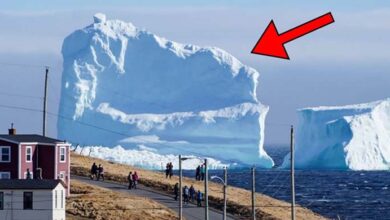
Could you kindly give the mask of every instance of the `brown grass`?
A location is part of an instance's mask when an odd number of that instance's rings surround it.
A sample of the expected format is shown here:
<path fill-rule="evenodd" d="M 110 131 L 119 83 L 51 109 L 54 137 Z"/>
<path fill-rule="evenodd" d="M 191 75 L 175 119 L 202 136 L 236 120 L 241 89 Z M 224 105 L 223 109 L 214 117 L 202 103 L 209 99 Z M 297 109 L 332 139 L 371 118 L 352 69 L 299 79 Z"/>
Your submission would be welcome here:
<path fill-rule="evenodd" d="M 177 219 L 176 214 L 171 210 L 160 204 L 149 199 L 131 195 L 127 195 L 84 183 L 72 179 L 71 184 L 71 196 L 67 200 L 66 210 L 67 214 L 67 219 L 75 220 L 90 219 L 115 219 L 120 220 L 124 219 L 135 220 L 154 220 L 159 219 L 166 220 Z"/>
<path fill-rule="evenodd" d="M 126 182 L 126 177 L 129 171 L 137 171 L 140 177 L 140 183 L 144 185 L 160 191 L 169 192 L 173 192 L 173 185 L 178 181 L 178 177 L 172 177 L 172 179 L 166 179 L 164 174 L 160 172 L 145 170 L 129 166 L 80 155 L 72 154 L 71 161 L 71 172 L 74 174 L 85 176 L 89 175 L 89 170 L 92 163 L 95 162 L 104 166 L 106 179 L 117 182 Z M 278 219 L 282 220 L 291 218 L 290 204 L 286 202 L 278 200 L 262 194 L 258 193 L 256 195 L 256 215 L 258 219 Z M 251 192 L 240 188 L 229 186 L 227 190 L 228 205 L 227 212 L 244 217 L 249 217 L 251 212 Z M 221 209 L 223 204 L 222 201 L 223 197 L 222 190 L 222 185 L 211 182 L 209 184 L 209 202 L 210 206 Z M 316 219 L 326 219 L 308 209 L 298 206 L 296 209 L 296 218 L 299 219 L 309 220 Z M 183 184 L 188 186 L 193 185 L 197 189 L 204 189 L 203 183 L 189 178 L 183 178 L 184 182 Z"/>

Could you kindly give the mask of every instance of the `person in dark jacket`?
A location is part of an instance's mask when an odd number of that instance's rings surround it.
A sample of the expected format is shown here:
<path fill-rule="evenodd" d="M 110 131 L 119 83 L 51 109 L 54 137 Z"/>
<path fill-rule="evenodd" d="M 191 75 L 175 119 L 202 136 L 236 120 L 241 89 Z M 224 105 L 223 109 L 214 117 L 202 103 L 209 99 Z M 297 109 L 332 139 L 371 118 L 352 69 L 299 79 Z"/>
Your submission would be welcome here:
<path fill-rule="evenodd" d="M 173 165 L 171 161 L 169 164 L 169 176 L 170 180 L 173 174 Z"/>
<path fill-rule="evenodd" d="M 169 163 L 167 163 L 166 166 L 165 175 L 166 173 L 166 178 L 168 178 L 169 174 Z"/>
<path fill-rule="evenodd" d="M 197 195 L 197 206 L 200 207 L 203 205 L 201 203 L 203 198 L 202 197 L 202 192 L 201 194 L 200 190 L 198 190 Z"/>
<path fill-rule="evenodd" d="M 196 192 L 194 187 L 193 186 L 192 184 L 191 187 L 189 189 L 189 195 L 192 202 L 194 202 L 195 198 L 195 196 Z"/>
<path fill-rule="evenodd" d="M 129 172 L 129 174 L 127 178 L 128 180 L 129 186 L 128 184 L 128 189 L 132 189 L 133 185 L 133 177 L 132 172 Z"/>
<path fill-rule="evenodd" d="M 174 187 L 175 200 L 177 200 L 179 195 L 178 192 L 179 194 L 179 185 L 177 182 Z"/>
<path fill-rule="evenodd" d="M 27 168 L 26 175 L 26 179 L 32 179 L 30 170 L 28 169 L 30 168 Z"/>
<path fill-rule="evenodd" d="M 91 172 L 90 170 L 91 176 L 90 177 L 92 180 L 96 177 L 98 176 L 96 176 L 98 168 L 96 164 L 97 163 L 93 163 L 92 167 L 91 168 Z"/>
<path fill-rule="evenodd" d="M 196 173 L 195 177 L 198 182 L 200 179 L 200 165 L 198 165 L 198 167 L 196 169 Z"/>

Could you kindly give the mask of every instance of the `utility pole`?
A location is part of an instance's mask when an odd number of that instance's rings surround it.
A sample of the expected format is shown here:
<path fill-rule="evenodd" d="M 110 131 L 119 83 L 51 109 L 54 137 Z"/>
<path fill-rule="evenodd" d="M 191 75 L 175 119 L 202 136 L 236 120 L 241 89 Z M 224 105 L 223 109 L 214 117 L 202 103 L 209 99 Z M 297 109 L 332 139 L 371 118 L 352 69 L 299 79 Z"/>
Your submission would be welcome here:
<path fill-rule="evenodd" d="M 180 154 L 179 156 L 179 220 L 182 220 L 183 214 L 183 200 L 182 196 L 183 198 L 182 187 L 182 159 Z"/>
<path fill-rule="evenodd" d="M 253 166 L 252 169 L 252 219 L 255 220 L 256 220 L 256 216 L 255 203 L 256 203 L 255 196 L 255 166 Z"/>
<path fill-rule="evenodd" d="M 45 80 L 44 94 L 43 107 L 43 128 L 42 135 L 45 136 L 46 136 L 46 119 L 47 103 L 47 87 L 48 79 L 49 67 L 46 67 Z"/>
<path fill-rule="evenodd" d="M 224 203 L 223 216 L 223 220 L 224 220 L 228 219 L 226 218 L 227 212 L 227 167 L 225 167 L 224 170 L 224 193 L 223 191 L 224 197 Z"/>
<path fill-rule="evenodd" d="M 205 172 L 205 220 L 209 220 L 209 212 L 208 195 L 208 164 L 207 159 L 204 160 Z"/>
<path fill-rule="evenodd" d="M 291 171 L 291 219 L 294 220 L 295 220 L 295 191 L 294 166 L 294 130 L 293 126 L 291 126 L 290 143 L 290 153 L 291 159 L 290 157 L 291 163 L 291 167 L 290 165 Z"/>

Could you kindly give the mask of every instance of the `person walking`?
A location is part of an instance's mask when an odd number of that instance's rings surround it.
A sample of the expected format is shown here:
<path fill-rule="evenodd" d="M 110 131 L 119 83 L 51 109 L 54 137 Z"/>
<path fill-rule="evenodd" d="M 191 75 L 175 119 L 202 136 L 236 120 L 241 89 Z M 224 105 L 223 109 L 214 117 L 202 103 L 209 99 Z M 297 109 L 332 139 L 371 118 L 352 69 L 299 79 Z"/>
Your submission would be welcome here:
<path fill-rule="evenodd" d="M 201 167 L 201 180 L 203 181 L 205 177 L 205 167 L 203 164 Z"/>
<path fill-rule="evenodd" d="M 188 204 L 189 200 L 189 189 L 186 185 L 183 189 L 183 193 L 184 203 L 187 204 Z"/>
<path fill-rule="evenodd" d="M 196 169 L 196 173 L 195 178 L 198 182 L 200 179 L 200 165 L 198 165 Z"/>
<path fill-rule="evenodd" d="M 192 184 L 191 187 L 189 189 L 189 195 L 192 203 L 193 201 L 194 203 L 195 197 L 196 192 L 194 187 L 193 186 Z"/>
<path fill-rule="evenodd" d="M 133 185 L 133 177 L 132 172 L 129 172 L 129 174 L 127 178 L 128 180 L 129 186 L 128 184 L 128 189 L 132 189 Z"/>
<path fill-rule="evenodd" d="M 90 178 L 93 180 L 96 176 L 98 167 L 97 166 L 95 162 L 94 162 L 91 168 L 90 172 L 91 174 Z"/>
<path fill-rule="evenodd" d="M 137 172 L 135 171 L 133 175 L 133 185 L 134 189 L 137 189 L 138 181 L 139 178 Z"/>
<path fill-rule="evenodd" d="M 102 167 L 100 163 L 97 170 L 98 173 L 97 178 L 98 182 L 100 179 L 101 177 L 103 182 L 104 180 L 104 170 L 103 165 Z"/>
<path fill-rule="evenodd" d="M 203 198 L 202 197 L 202 192 L 201 194 L 200 190 L 198 190 L 197 195 L 197 206 L 200 207 L 203 205 L 201 203 Z"/>
<path fill-rule="evenodd" d="M 173 165 L 171 161 L 169 164 L 169 176 L 170 180 L 173 174 Z"/>
<path fill-rule="evenodd" d="M 179 185 L 177 182 L 174 187 L 174 191 L 175 197 L 174 196 L 175 200 L 177 200 L 179 195 L 178 196 L 179 190 Z"/>
<path fill-rule="evenodd" d="M 169 167 L 170 167 L 168 162 L 166 165 L 165 175 L 166 173 L 166 178 L 168 178 L 169 174 L 169 170 L 170 172 Z"/>
<path fill-rule="evenodd" d="M 32 179 L 30 170 L 28 169 L 30 168 L 27 168 L 26 175 L 26 179 Z"/>

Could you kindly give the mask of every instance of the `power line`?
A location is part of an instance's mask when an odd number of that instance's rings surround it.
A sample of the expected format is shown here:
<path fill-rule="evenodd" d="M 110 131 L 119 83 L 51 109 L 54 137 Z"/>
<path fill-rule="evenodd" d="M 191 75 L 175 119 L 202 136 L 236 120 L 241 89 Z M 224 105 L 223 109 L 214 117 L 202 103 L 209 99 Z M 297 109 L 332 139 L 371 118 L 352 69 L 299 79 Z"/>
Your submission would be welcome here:
<path fill-rule="evenodd" d="M 4 93 L 6 92 L 0 92 L 0 95 L 4 96 L 19 97 L 26 98 L 35 99 L 42 100 L 43 98 L 41 97 L 28 95 L 18 94 Z"/>
<path fill-rule="evenodd" d="M 5 108 L 12 109 L 16 109 L 28 111 L 39 112 L 43 112 L 42 110 L 38 109 L 23 107 L 8 105 L 0 104 L 0 107 Z"/>
<path fill-rule="evenodd" d="M 5 66 L 15 66 L 20 67 L 37 68 L 44 68 L 49 67 L 51 69 L 55 69 L 59 68 L 55 66 L 41 65 L 32 64 L 20 63 L 12 63 L 4 62 L 0 62 L 0 65 Z"/>

